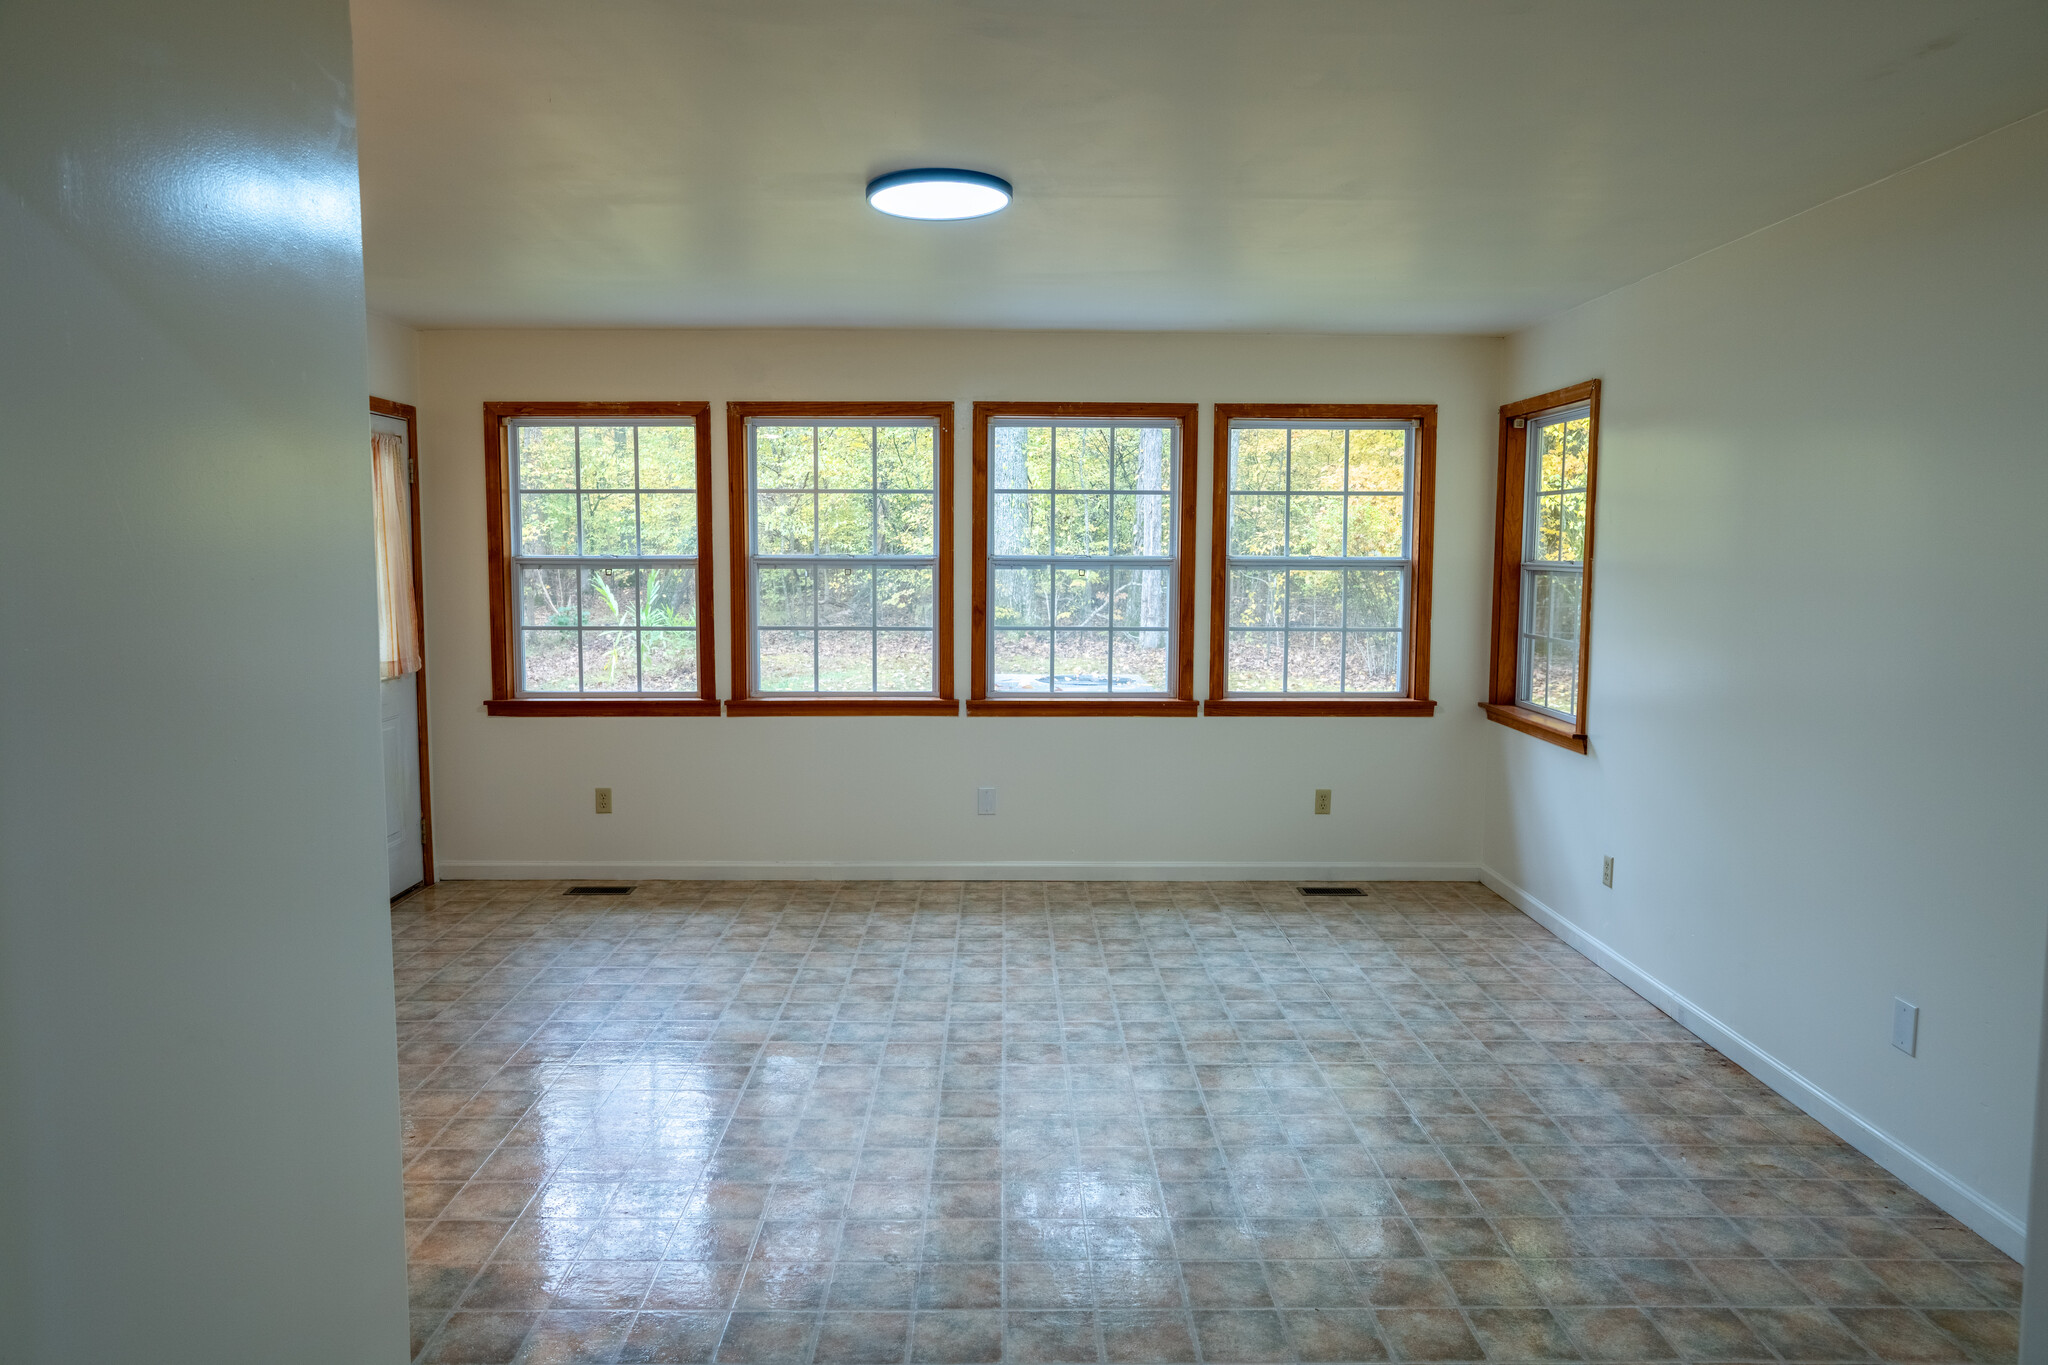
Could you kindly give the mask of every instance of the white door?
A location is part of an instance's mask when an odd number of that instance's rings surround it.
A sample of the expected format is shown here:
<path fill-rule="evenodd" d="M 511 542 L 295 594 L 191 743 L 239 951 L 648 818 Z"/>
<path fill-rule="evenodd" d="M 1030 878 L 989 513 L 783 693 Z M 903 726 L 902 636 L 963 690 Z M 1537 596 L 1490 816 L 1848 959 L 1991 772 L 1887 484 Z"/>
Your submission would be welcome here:
<path fill-rule="evenodd" d="M 380 683 L 382 702 L 382 737 L 387 817 L 387 844 L 390 895 L 395 897 L 423 880 L 422 814 L 418 738 L 417 697 L 418 674 L 409 674 Z"/>

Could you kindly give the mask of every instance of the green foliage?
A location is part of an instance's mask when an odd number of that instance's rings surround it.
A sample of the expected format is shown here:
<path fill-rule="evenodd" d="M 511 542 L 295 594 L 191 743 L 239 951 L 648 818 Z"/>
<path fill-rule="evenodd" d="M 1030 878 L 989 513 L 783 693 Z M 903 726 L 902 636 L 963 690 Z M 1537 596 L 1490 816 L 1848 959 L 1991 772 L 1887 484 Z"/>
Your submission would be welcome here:
<path fill-rule="evenodd" d="M 1235 431 L 1231 434 L 1232 459 L 1231 486 L 1233 491 L 1282 493 L 1286 488 L 1287 430 L 1275 428 L 1252 428 Z"/>
<path fill-rule="evenodd" d="M 1340 492 L 1346 487 L 1346 432 L 1340 429 L 1290 430 L 1289 489 L 1295 492 Z"/>
<path fill-rule="evenodd" d="M 694 490 L 696 484 L 696 434 L 693 426 L 643 426 L 638 429 L 638 486 L 644 489 Z"/>

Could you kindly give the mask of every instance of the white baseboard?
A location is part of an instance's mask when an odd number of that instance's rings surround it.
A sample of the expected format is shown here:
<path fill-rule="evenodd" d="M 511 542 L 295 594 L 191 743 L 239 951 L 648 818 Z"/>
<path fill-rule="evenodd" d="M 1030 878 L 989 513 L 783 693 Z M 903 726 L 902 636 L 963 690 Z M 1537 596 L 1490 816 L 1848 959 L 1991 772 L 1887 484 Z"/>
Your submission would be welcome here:
<path fill-rule="evenodd" d="M 1831 1131 L 2016 1260 L 2025 1260 L 2026 1221 L 1863 1118 L 1822 1088 L 1573 923 L 1521 887 L 1482 864 L 1480 881 L 1671 1016 L 1674 1020 L 1738 1064 Z"/>
<path fill-rule="evenodd" d="M 845 861 L 733 862 L 470 861 L 437 860 L 436 875 L 443 880 L 876 880 L 1249 881 L 1478 881 L 1480 868 L 1470 863 L 1089 862 L 857 862 Z"/>

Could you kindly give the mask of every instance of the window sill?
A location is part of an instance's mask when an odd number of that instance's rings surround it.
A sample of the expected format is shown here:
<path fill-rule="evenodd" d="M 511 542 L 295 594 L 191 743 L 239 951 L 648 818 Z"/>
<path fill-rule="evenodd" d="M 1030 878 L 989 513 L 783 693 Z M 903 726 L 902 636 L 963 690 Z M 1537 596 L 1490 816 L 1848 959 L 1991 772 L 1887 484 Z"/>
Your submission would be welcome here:
<path fill-rule="evenodd" d="M 721 704 L 715 699 L 618 697 L 610 698 L 580 696 L 571 698 L 492 698 L 485 703 L 487 713 L 493 716 L 552 716 L 575 717 L 611 716 L 718 716 Z"/>
<path fill-rule="evenodd" d="M 804 696 L 772 698 L 739 698 L 727 702 L 727 714 L 733 716 L 845 716 L 912 715 L 957 716 L 959 703 L 953 699 L 908 697 L 898 698 L 823 697 Z"/>
<path fill-rule="evenodd" d="M 1206 716 L 1433 716 L 1437 705 L 1435 700 L 1391 697 L 1379 698 L 1306 697 L 1295 699 L 1283 697 L 1228 697 L 1208 701 L 1205 705 Z"/>
<path fill-rule="evenodd" d="M 1479 703 L 1491 720 L 1507 727 L 1581 754 L 1588 752 L 1587 736 L 1576 732 L 1574 724 L 1518 705 L 1495 703 Z"/>
<path fill-rule="evenodd" d="M 971 699 L 967 704 L 968 715 L 1045 717 L 1050 716 L 1144 716 L 1195 717 L 1198 703 L 1192 700 L 1170 699 L 1126 699 L 1086 696 L 1068 699 L 1007 697 Z"/>

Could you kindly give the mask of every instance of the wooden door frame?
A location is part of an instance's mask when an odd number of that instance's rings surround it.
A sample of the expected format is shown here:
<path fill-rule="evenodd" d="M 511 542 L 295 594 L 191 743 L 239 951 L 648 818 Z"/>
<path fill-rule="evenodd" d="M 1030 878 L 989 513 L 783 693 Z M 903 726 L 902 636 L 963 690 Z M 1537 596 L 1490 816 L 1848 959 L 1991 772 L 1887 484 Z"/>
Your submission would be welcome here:
<path fill-rule="evenodd" d="M 425 652 L 425 629 L 422 552 L 422 525 L 419 493 L 416 407 L 371 396 L 368 401 L 370 413 L 403 422 L 406 430 L 410 528 L 412 558 L 411 569 L 414 616 L 422 665 L 415 675 L 422 852 L 422 881 L 391 899 L 395 902 L 436 883 L 431 802 Z"/>

